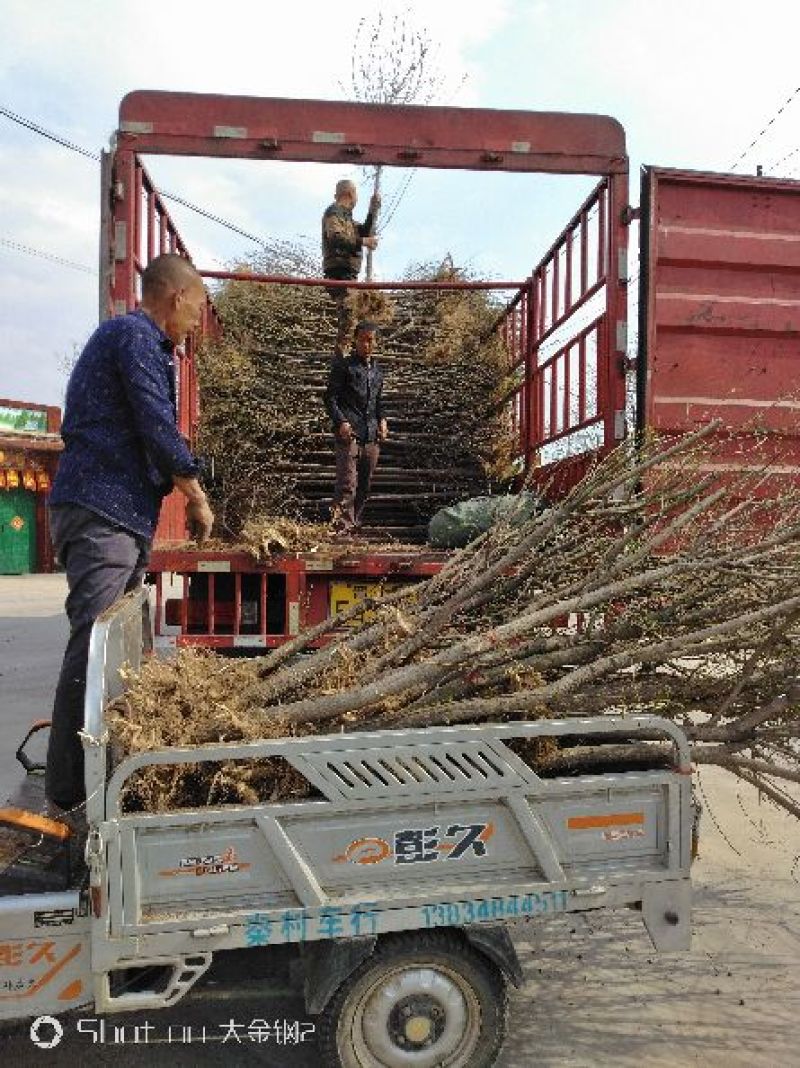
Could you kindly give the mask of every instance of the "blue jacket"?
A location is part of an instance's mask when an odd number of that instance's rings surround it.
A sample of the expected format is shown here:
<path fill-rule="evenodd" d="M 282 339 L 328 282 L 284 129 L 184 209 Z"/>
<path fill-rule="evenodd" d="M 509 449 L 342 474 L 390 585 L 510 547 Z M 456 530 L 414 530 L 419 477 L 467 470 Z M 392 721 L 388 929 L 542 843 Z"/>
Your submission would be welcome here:
<path fill-rule="evenodd" d="M 338 355 L 334 357 L 324 397 L 325 406 L 336 430 L 344 422 L 349 422 L 356 438 L 360 444 L 376 443 L 378 426 L 383 417 L 382 395 L 383 373 L 374 360 L 367 362 L 354 353 L 346 359 Z"/>
<path fill-rule="evenodd" d="M 72 372 L 67 388 L 62 435 L 65 444 L 50 496 L 50 505 L 78 504 L 136 534 L 152 539 L 163 498 L 172 490 L 174 475 L 196 477 L 199 468 L 178 430 L 172 342 L 143 311 L 137 311 L 103 322 L 86 344 Z"/>

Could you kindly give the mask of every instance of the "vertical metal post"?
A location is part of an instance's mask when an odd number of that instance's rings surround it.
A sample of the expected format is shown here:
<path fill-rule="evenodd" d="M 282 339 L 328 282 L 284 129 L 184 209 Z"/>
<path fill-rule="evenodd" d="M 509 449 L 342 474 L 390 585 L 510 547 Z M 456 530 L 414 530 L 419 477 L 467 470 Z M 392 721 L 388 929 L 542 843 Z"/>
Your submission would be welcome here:
<path fill-rule="evenodd" d="M 608 184 L 608 213 L 607 302 L 608 310 L 604 340 L 606 381 L 604 419 L 605 427 L 604 439 L 607 448 L 613 447 L 620 439 L 623 429 L 620 425 L 625 413 L 625 345 L 627 333 L 627 278 L 622 277 L 621 264 L 627 264 L 628 240 L 629 232 L 624 213 L 628 205 L 628 174 L 611 175 Z"/>
<path fill-rule="evenodd" d="M 147 204 L 148 208 L 147 221 L 147 263 L 156 257 L 156 227 L 157 223 L 156 214 L 156 197 L 153 188 L 148 188 Z"/>
<path fill-rule="evenodd" d="M 565 250 L 564 309 L 566 315 L 572 307 L 572 292 L 573 288 L 572 284 L 573 244 L 573 230 L 569 230 L 566 235 Z"/>
<path fill-rule="evenodd" d="M 163 592 L 163 572 L 156 572 L 156 598 L 154 628 L 154 634 L 159 637 L 162 633 Z"/>
<path fill-rule="evenodd" d="M 135 187 L 133 208 L 134 230 L 134 256 L 136 272 L 134 276 L 138 281 L 138 275 L 146 265 L 142 252 L 143 243 L 142 238 L 143 212 L 143 188 L 144 180 L 142 164 L 137 160 L 135 170 Z"/>
<path fill-rule="evenodd" d="M 114 251 L 112 239 L 113 225 L 112 215 L 114 194 L 113 183 L 113 154 L 104 150 L 101 155 L 101 207 L 99 249 L 99 288 L 98 321 L 102 322 L 113 315 L 113 302 L 112 291 L 114 272 Z"/>
<path fill-rule="evenodd" d="M 135 225 L 136 173 L 137 162 L 135 153 L 128 149 L 116 152 L 113 213 L 114 234 L 113 239 L 115 265 L 112 290 L 115 314 L 133 310 L 136 304 Z"/>
<path fill-rule="evenodd" d="M 536 325 L 538 321 L 538 287 L 536 277 L 532 276 L 528 281 L 528 319 L 526 332 L 524 394 L 524 402 L 527 413 L 527 438 L 524 444 L 525 474 L 534 462 L 540 438 L 539 420 L 540 416 L 540 407 L 537 403 L 538 396 L 536 386 L 537 382 L 536 363 L 537 354 L 536 337 Z"/>
<path fill-rule="evenodd" d="M 233 632 L 234 636 L 238 636 L 241 632 L 242 610 L 242 572 L 236 571 L 234 575 L 234 619 Z"/>

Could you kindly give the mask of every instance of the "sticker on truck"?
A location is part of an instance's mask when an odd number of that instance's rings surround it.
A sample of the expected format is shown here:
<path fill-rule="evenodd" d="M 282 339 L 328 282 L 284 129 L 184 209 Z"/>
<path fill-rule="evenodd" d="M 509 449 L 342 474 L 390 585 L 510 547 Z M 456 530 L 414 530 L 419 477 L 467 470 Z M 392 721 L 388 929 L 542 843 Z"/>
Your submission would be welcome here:
<path fill-rule="evenodd" d="M 81 952 L 83 942 L 34 939 L 0 942 L 0 999 L 19 998 L 32 998 L 41 990 L 52 982 Z M 73 983 L 58 995 L 61 999 L 66 1000 L 77 995 Z"/>
<path fill-rule="evenodd" d="M 381 837 L 364 837 L 352 840 L 343 851 L 332 858 L 335 863 L 376 864 L 387 860 L 395 864 L 405 864 L 443 860 L 457 860 L 465 856 L 487 857 L 487 845 L 495 830 L 493 822 L 482 823 L 438 825 L 425 828 L 404 828 L 395 832 L 391 841 Z"/>
<path fill-rule="evenodd" d="M 230 846 L 220 854 L 213 854 L 180 858 L 176 868 L 164 869 L 160 871 L 159 875 L 168 877 L 189 876 L 203 877 L 208 876 L 234 874 L 245 871 L 252 867 L 250 863 L 240 861 L 234 847 Z"/>

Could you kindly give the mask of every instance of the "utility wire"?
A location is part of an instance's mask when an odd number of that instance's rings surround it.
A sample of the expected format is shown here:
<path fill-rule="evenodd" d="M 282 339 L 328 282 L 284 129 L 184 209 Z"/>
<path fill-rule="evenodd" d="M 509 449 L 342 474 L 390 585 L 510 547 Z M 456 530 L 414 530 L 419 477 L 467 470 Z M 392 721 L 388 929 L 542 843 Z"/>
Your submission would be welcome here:
<path fill-rule="evenodd" d="M 800 152 L 800 145 L 787 153 L 784 156 L 770 164 L 768 168 L 771 171 L 776 169 Z"/>
<path fill-rule="evenodd" d="M 0 246 L 41 258 L 78 271 L 92 275 L 97 275 L 96 270 L 84 264 L 78 263 L 52 253 L 41 250 L 4 238 L 0 238 Z"/>
<path fill-rule="evenodd" d="M 179 204 L 210 220 L 215 222 L 262 246 L 266 244 L 263 238 L 260 238 L 240 228 L 234 224 L 223 218 L 205 210 L 175 194 L 161 190 L 159 194 L 163 199 L 167 199 Z"/>
<path fill-rule="evenodd" d="M 730 164 L 728 169 L 732 171 L 751 150 L 759 142 L 780 116 L 785 111 L 800 92 L 800 85 L 788 97 L 760 132 L 742 153 Z"/>
<path fill-rule="evenodd" d="M 96 162 L 100 161 L 100 155 L 65 139 L 34 122 L 19 115 L 0 105 L 0 114 L 28 129 L 68 149 Z M 264 240 L 244 230 L 222 217 L 210 212 L 175 194 L 159 190 L 158 194 L 164 199 L 171 200 L 204 217 L 262 246 L 266 244 Z"/>
<path fill-rule="evenodd" d="M 100 155 L 91 151 L 64 139 L 34 122 L 14 113 L 0 105 L 0 113 L 11 120 L 26 128 L 87 158 L 100 162 Z"/>

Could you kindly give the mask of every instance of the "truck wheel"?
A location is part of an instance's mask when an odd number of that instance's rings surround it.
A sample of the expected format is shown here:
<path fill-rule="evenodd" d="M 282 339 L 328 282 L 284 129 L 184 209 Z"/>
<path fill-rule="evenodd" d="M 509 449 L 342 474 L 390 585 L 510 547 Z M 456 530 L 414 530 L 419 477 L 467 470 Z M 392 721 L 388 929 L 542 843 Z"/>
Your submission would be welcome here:
<path fill-rule="evenodd" d="M 390 935 L 379 941 L 373 954 L 356 969 L 330 1000 L 319 1021 L 318 1036 L 324 1064 L 334 1068 L 488 1068 L 495 1063 L 506 1033 L 507 988 L 501 971 L 454 931 L 424 932 Z"/>

